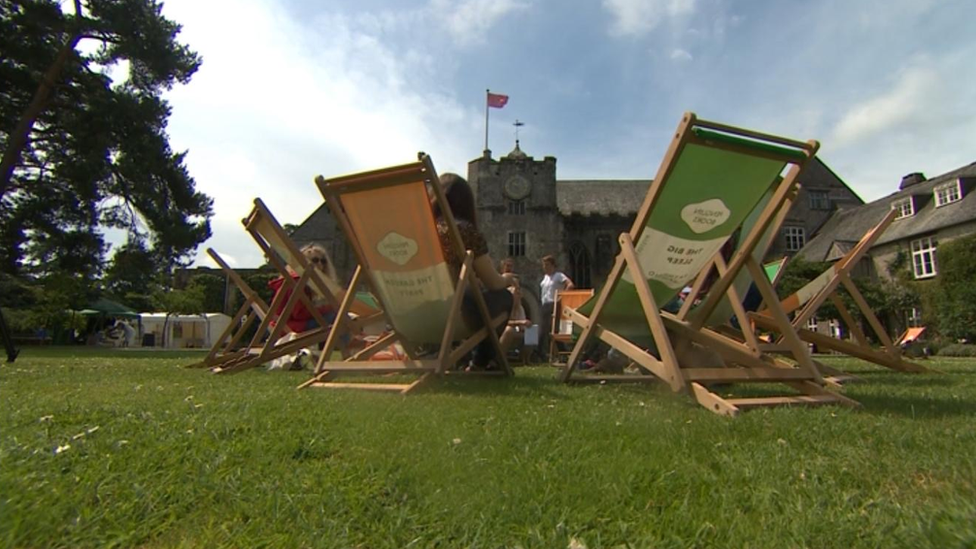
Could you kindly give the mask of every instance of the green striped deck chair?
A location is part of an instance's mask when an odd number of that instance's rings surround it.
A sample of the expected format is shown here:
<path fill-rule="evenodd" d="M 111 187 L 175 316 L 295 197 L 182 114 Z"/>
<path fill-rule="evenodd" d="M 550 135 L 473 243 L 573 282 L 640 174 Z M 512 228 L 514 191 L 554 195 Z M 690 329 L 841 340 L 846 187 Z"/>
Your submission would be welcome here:
<path fill-rule="evenodd" d="M 901 372 L 919 373 L 932 371 L 923 366 L 905 359 L 898 345 L 894 343 L 851 278 L 851 272 L 892 222 L 898 212 L 891 210 L 874 227 L 867 231 L 860 241 L 826 271 L 779 304 L 787 314 L 796 312 L 792 321 L 792 328 L 803 341 L 814 344 L 820 349 L 835 351 Z M 829 298 L 853 336 L 853 341 L 845 341 L 808 329 L 806 324 Z M 774 321 L 770 308 L 749 315 L 758 327 L 780 334 L 778 340 L 767 349 L 778 350 L 783 346 L 782 326 Z M 857 320 L 837 293 L 841 285 L 847 290 L 860 316 L 867 324 L 874 335 L 881 344 L 880 348 L 871 344 Z"/>
<path fill-rule="evenodd" d="M 751 255 L 787 198 L 793 193 L 801 170 L 814 156 L 819 145 L 815 141 L 801 142 L 697 119 L 693 113 L 685 113 L 630 231 L 619 235 L 620 250 L 607 281 L 595 298 L 570 314 L 581 333 L 561 376 L 564 381 L 573 381 L 578 362 L 593 337 L 603 341 L 650 373 L 645 375 L 594 376 L 602 381 L 663 379 L 675 392 L 688 392 L 699 404 L 716 413 L 733 416 L 742 410 L 760 406 L 834 404 L 857 406 L 855 402 L 825 388 L 824 380 L 794 332 L 759 262 Z M 777 323 L 784 327 L 784 337 L 797 359 L 796 365 L 760 351 L 708 328 L 709 319 L 743 269 L 749 270 Z M 738 247 L 692 317 L 682 318 L 660 310 L 708 267 L 726 242 L 757 207 L 761 213 L 750 231 L 740 235 Z M 771 385 L 777 394 L 731 398 L 719 395 L 712 387 L 742 383 Z M 699 360 L 703 348 L 721 359 L 720 364 Z"/>
<path fill-rule="evenodd" d="M 348 388 L 408 393 L 435 375 L 449 373 L 457 362 L 485 338 L 490 338 L 501 367 L 500 371 L 480 373 L 484 375 L 513 375 L 500 347 L 496 330 L 505 320 L 505 315 L 492 319 L 480 291 L 471 292 L 485 327 L 469 335 L 461 318 L 461 303 L 467 287 L 478 285 L 473 269 L 473 253 L 465 247 L 439 184 L 428 184 L 439 180 L 430 158 L 423 154 L 419 162 L 330 179 L 319 176 L 316 181 L 332 214 L 345 234 L 359 262 L 352 285 L 364 279 L 376 297 L 392 331 L 358 353 L 342 361 L 331 360 L 325 352 L 313 378 L 299 387 Z M 429 192 L 440 205 L 456 257 L 464 258 L 458 277 L 452 274 L 441 247 Z M 360 377 L 366 374 L 402 374 L 414 380 L 406 383 L 389 383 L 346 381 L 341 378 Z M 408 356 L 403 360 L 370 360 L 373 355 L 394 343 L 401 343 Z M 424 358 L 423 348 L 439 350 L 434 358 Z M 345 322 L 342 313 L 347 305 L 343 302 L 338 321 Z"/>

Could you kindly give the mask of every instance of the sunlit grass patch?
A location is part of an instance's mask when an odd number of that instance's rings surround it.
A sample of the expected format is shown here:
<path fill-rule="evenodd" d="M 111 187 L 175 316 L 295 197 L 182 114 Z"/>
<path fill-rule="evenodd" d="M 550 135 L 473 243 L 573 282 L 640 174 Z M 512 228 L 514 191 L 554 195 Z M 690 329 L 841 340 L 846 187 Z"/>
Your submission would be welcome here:
<path fill-rule="evenodd" d="M 28 349 L 16 363 L 0 367 L 0 542 L 5 546 L 323 546 L 658 547 L 733 546 L 764 547 L 968 547 L 976 543 L 976 363 L 965 360 L 929 361 L 946 374 L 909 375 L 879 370 L 855 361 L 827 358 L 832 366 L 855 371 L 862 379 L 844 390 L 864 408 L 786 408 L 752 411 L 733 419 L 717 416 L 659 385 L 561 385 L 547 367 L 518 368 L 514 379 L 438 379 L 409 396 L 351 391 L 294 390 L 308 373 L 251 371 L 229 377 L 180 368 L 194 356 L 129 352 L 101 353 Z"/>

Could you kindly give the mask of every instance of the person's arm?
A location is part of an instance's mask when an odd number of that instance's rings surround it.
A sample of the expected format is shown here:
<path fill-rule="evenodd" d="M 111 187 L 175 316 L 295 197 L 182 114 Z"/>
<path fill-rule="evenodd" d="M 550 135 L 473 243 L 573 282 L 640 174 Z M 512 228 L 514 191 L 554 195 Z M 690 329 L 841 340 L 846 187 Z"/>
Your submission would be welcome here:
<path fill-rule="evenodd" d="M 477 277 L 488 290 L 496 290 L 511 287 L 515 287 L 517 283 L 514 277 L 499 274 L 495 268 L 495 264 L 489 254 L 484 254 L 475 258 L 473 262 L 474 271 Z"/>
<path fill-rule="evenodd" d="M 573 282 L 569 277 L 564 274 L 563 275 L 564 282 L 563 286 L 563 290 L 572 290 L 576 287 L 575 286 Z"/>

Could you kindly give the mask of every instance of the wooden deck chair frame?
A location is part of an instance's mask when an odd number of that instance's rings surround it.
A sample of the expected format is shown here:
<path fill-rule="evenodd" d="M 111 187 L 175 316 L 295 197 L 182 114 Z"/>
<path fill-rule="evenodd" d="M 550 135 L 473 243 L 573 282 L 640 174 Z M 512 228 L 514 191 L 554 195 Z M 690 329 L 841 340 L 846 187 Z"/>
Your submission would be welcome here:
<path fill-rule="evenodd" d="M 340 298 L 349 297 L 351 302 L 345 311 L 359 315 L 339 328 L 342 334 L 358 333 L 366 324 L 377 321 L 380 317 L 380 312 L 355 299 L 355 291 L 346 292 L 339 284 L 308 261 L 261 199 L 255 199 L 252 211 L 242 222 L 246 230 L 262 250 L 269 261 L 283 278 L 282 288 L 291 290 L 277 292 L 267 309 L 269 313 L 262 319 L 254 336 L 247 346 L 247 352 L 240 359 L 222 364 L 212 370 L 217 374 L 237 373 L 324 342 L 337 328 L 319 313 L 316 304 L 324 302 L 338 310 Z M 281 342 L 282 337 L 291 331 L 285 320 L 299 303 L 303 304 L 319 327 L 299 333 L 291 341 Z M 289 272 L 289 267 L 300 276 L 296 281 Z"/>
<path fill-rule="evenodd" d="M 242 346 L 242 341 L 248 330 L 254 323 L 262 321 L 268 314 L 268 305 L 258 293 L 250 287 L 238 273 L 231 268 L 215 250 L 208 248 L 207 253 L 220 268 L 228 280 L 234 284 L 243 296 L 243 301 L 233 316 L 229 324 L 214 342 L 206 357 L 200 362 L 187 366 L 193 368 L 219 368 L 226 364 L 230 364 L 239 361 L 247 356 L 249 349 Z"/>
<path fill-rule="evenodd" d="M 568 333 L 563 333 L 562 326 L 563 321 L 573 322 L 568 313 L 569 309 L 575 309 L 593 297 L 595 290 L 589 289 L 557 290 L 554 297 L 552 322 L 550 328 L 548 353 L 550 366 L 561 367 L 565 365 L 565 361 L 560 359 L 567 358 L 572 351 L 559 351 L 559 343 L 568 344 L 571 348 L 574 337 L 571 329 Z"/>
<path fill-rule="evenodd" d="M 751 272 L 747 270 L 740 273 L 733 284 L 726 290 L 726 300 L 711 313 L 707 326 L 725 335 L 736 339 L 746 344 L 754 353 L 773 352 L 799 361 L 804 359 L 793 355 L 793 347 L 789 345 L 767 343 L 759 334 L 755 323 L 749 315 L 752 311 L 747 311 L 742 307 L 737 305 L 743 302 L 750 283 L 755 283 Z M 782 224 L 791 209 L 801 186 L 797 183 L 789 193 L 751 255 L 757 262 L 764 258 L 775 236 L 779 234 Z M 713 259 L 710 267 L 700 273 L 678 315 L 678 319 L 686 319 L 692 310 L 692 306 L 701 296 L 703 286 L 711 274 L 710 269 L 714 269 L 721 273 L 728 268 L 720 252 Z M 817 368 L 827 384 L 840 388 L 843 382 L 858 379 L 853 376 L 812 358 L 808 358 Z M 790 257 L 785 256 L 776 261 L 762 264 L 763 272 L 771 287 L 775 288 Z M 739 329 L 726 322 L 734 315 L 738 323 Z M 771 264 L 776 264 L 776 273 L 770 278 L 768 269 Z"/>
<path fill-rule="evenodd" d="M 799 174 L 816 153 L 820 145 L 815 141 L 801 142 L 699 119 L 692 113 L 685 113 L 631 229 L 618 237 L 621 249 L 605 284 L 589 310 L 569 312 L 582 331 L 561 376 L 564 381 L 573 381 L 577 363 L 593 337 L 599 338 L 651 373 L 647 375 L 585 376 L 589 380 L 612 381 L 640 381 L 663 380 L 676 392 L 687 391 L 702 405 L 715 413 L 734 416 L 744 409 L 763 406 L 833 404 L 857 406 L 856 402 L 826 389 L 823 379 L 802 343 L 789 328 L 789 321 L 752 251 L 796 185 Z M 751 232 L 741 235 L 741 243 L 699 307 L 701 311 L 691 320 L 680 319 L 659 309 L 635 244 L 640 245 L 652 213 L 677 167 L 694 172 L 687 163 L 681 164 L 682 155 L 692 146 L 701 147 L 694 152 L 720 158 L 729 152 L 750 157 L 757 163 L 762 159 L 774 161 L 763 168 L 778 171 L 758 182 L 759 171 L 749 176 L 755 184 L 774 189 L 769 201 Z M 784 328 L 784 336 L 799 361 L 795 366 L 707 328 L 705 323 L 742 268 L 750 270 L 764 299 L 771 303 L 776 322 Z M 649 334 L 658 352 L 658 358 L 605 323 L 606 307 L 627 272 L 643 313 L 641 325 L 627 327 Z M 712 384 L 757 383 L 782 383 L 797 393 L 784 396 L 741 398 L 724 398 L 709 388 Z M 728 367 L 701 367 L 679 362 L 679 352 L 690 342 L 711 349 L 720 355 Z M 731 234 L 731 228 L 724 238 L 710 244 L 711 252 L 700 261 L 700 270 Z M 675 282 L 681 282 L 672 295 L 696 276 L 698 272 L 686 267 L 688 277 L 672 281 L 665 289 L 670 290 Z M 684 339 L 676 350 L 668 330 Z M 707 219 L 694 218 L 696 223 L 707 223 Z M 654 234 L 648 231 L 648 243 Z"/>
<path fill-rule="evenodd" d="M 754 282 L 750 271 L 746 269 L 740 271 L 726 291 L 725 299 L 720 300 L 718 305 L 711 311 L 704 325 L 731 337 L 735 337 L 748 345 L 753 353 L 759 354 L 761 342 L 742 304 L 749 289 L 749 285 Z M 755 262 L 760 262 L 767 252 L 790 210 L 799 192 L 799 183 L 795 182 L 791 189 L 787 192 L 780 205 L 770 204 L 771 194 L 767 194 L 738 230 L 750 233 L 767 208 L 778 208 L 765 230 L 754 246 L 751 255 Z M 677 316 L 679 320 L 686 320 L 701 311 L 692 308 L 703 296 L 706 284 L 715 275 L 721 276 L 729 269 L 720 249 L 711 260 L 709 265 L 698 274 Z M 739 324 L 739 330 L 734 328 L 728 323 L 734 315 Z M 776 281 L 767 277 L 771 286 L 775 287 Z M 763 272 L 766 273 L 766 265 L 762 264 Z M 786 257 L 779 261 L 785 265 Z"/>
<path fill-rule="evenodd" d="M 779 305 L 787 314 L 796 312 L 792 322 L 793 329 L 803 341 L 834 351 L 901 372 L 916 373 L 930 372 L 930 369 L 905 359 L 899 347 L 891 339 L 852 279 L 851 272 L 892 222 L 898 213 L 892 209 L 874 227 L 867 231 L 853 248 L 826 271 L 792 295 L 783 300 Z M 854 336 L 855 342 L 844 341 L 807 329 L 806 324 L 829 298 Z M 840 298 L 837 292 L 840 286 L 844 287 L 853 300 L 859 312 L 882 345 L 879 349 L 871 345 L 859 324 Z M 750 315 L 754 323 L 760 327 L 782 334 L 782 326 L 772 321 L 770 308 Z M 771 349 L 778 349 L 782 342 L 782 337 L 774 345 Z"/>
<path fill-rule="evenodd" d="M 492 319 L 480 291 L 471 292 L 484 327 L 464 339 L 456 337 L 463 322 L 461 308 L 465 290 L 478 284 L 473 268 L 473 253 L 466 250 L 429 156 L 421 155 L 418 162 L 327 180 L 319 175 L 316 182 L 339 226 L 347 237 L 360 264 L 352 278 L 352 287 L 364 280 L 373 291 L 393 329 L 384 337 L 343 361 L 332 361 L 328 352 L 334 343 L 334 336 L 328 340 L 313 378 L 299 387 L 344 388 L 400 392 L 405 394 L 415 389 L 435 375 L 450 373 L 455 364 L 486 337 L 491 341 L 501 370 L 494 372 L 479 372 L 480 375 L 513 375 L 512 371 L 500 346 L 496 331 L 505 321 L 505 314 Z M 399 187 L 407 199 L 415 201 L 415 205 L 397 204 L 398 208 L 410 210 L 416 228 L 428 236 L 427 241 L 414 241 L 415 247 L 427 246 L 437 268 L 443 263 L 445 272 L 449 271 L 443 256 L 428 193 L 432 192 L 435 202 L 439 203 L 454 253 L 463 260 L 458 277 L 449 281 L 453 288 L 443 325 L 432 328 L 436 333 L 435 341 L 413 341 L 405 332 L 404 327 L 388 301 L 383 280 L 378 276 L 376 265 L 392 262 L 373 250 L 381 243 L 370 241 L 359 232 L 371 230 L 374 225 L 360 217 L 363 213 L 355 203 L 357 194 L 370 193 Z M 416 380 L 407 383 L 340 382 L 341 376 L 360 376 L 365 374 L 396 374 L 417 375 Z M 398 341 L 409 357 L 400 361 L 370 361 L 371 355 Z M 418 345 L 426 343 L 439 344 L 439 350 L 435 358 L 423 358 Z M 343 313 L 348 306 L 348 295 L 340 307 L 339 323 L 346 322 Z M 410 265 L 414 258 L 421 259 L 416 250 L 400 266 Z M 382 195 L 370 197 L 374 206 L 385 199 Z M 393 211 L 390 219 L 403 214 Z M 461 339 L 456 347 L 451 344 Z"/>

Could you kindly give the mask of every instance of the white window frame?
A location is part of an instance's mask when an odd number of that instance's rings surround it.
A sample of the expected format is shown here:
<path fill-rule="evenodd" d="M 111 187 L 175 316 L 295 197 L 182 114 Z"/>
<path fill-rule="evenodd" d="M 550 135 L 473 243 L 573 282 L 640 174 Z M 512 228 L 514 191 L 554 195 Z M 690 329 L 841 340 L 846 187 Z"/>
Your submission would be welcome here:
<path fill-rule="evenodd" d="M 912 307 L 909 312 L 908 325 L 911 327 L 918 327 L 922 325 L 922 313 L 921 309 L 916 307 Z"/>
<path fill-rule="evenodd" d="M 915 279 L 931 278 L 937 275 L 937 261 L 936 257 L 937 243 L 932 237 L 926 237 L 911 242 L 911 248 L 913 272 Z"/>
<path fill-rule="evenodd" d="M 805 235 L 805 231 L 803 227 L 789 226 L 783 228 L 783 233 L 785 240 L 786 250 L 795 252 L 800 250 L 806 244 Z"/>
<path fill-rule="evenodd" d="M 814 332 L 818 331 L 819 322 L 816 316 L 811 316 L 807 322 L 807 329 Z"/>
<path fill-rule="evenodd" d="M 526 257 L 527 241 L 527 236 L 525 231 L 509 231 L 507 236 L 508 248 L 508 257 Z"/>
<path fill-rule="evenodd" d="M 913 216 L 915 214 L 913 197 L 908 197 L 892 202 L 891 208 L 899 212 L 898 213 L 895 218 L 896 220 Z"/>
<path fill-rule="evenodd" d="M 943 206 L 959 201 L 962 197 L 962 190 L 959 180 L 949 182 L 935 186 L 933 191 L 937 208 Z"/>
<path fill-rule="evenodd" d="M 828 191 L 820 190 L 809 190 L 809 205 L 811 210 L 831 210 L 831 201 Z"/>

